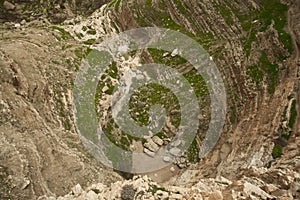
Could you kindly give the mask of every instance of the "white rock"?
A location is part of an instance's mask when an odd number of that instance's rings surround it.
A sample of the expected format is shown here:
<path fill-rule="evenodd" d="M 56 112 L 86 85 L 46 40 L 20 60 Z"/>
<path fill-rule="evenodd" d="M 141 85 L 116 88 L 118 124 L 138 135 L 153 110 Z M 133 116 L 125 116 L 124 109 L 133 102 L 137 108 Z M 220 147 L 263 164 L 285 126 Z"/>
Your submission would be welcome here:
<path fill-rule="evenodd" d="M 178 200 L 176 199 L 180 200 L 184 197 L 180 194 L 172 194 L 168 197 L 171 199 L 175 199 Z"/>
<path fill-rule="evenodd" d="M 21 25 L 25 25 L 26 24 L 26 20 L 23 19 L 20 23 Z"/>
<path fill-rule="evenodd" d="M 233 182 L 229 180 L 222 176 L 217 176 L 216 179 L 216 181 L 222 184 L 229 185 L 233 184 L 231 183 Z"/>
<path fill-rule="evenodd" d="M 135 77 L 139 80 L 143 80 L 144 78 L 144 76 L 140 74 L 139 74 Z"/>
<path fill-rule="evenodd" d="M 25 180 L 21 188 L 22 190 L 27 188 L 30 183 L 31 183 L 30 180 Z"/>
<path fill-rule="evenodd" d="M 121 45 L 123 46 L 119 46 L 118 51 L 122 54 L 126 53 L 127 52 L 129 48 L 128 45 Z"/>
<path fill-rule="evenodd" d="M 168 151 L 173 155 L 176 156 L 179 156 L 181 152 L 181 150 L 180 149 L 175 147 L 176 148 L 172 148 Z"/>
<path fill-rule="evenodd" d="M 170 170 L 171 172 L 175 172 L 175 168 L 173 167 L 171 167 Z"/>
<path fill-rule="evenodd" d="M 158 137 L 159 136 L 154 136 L 152 139 L 154 143 L 155 143 L 160 146 L 164 145 L 163 144 L 163 140 Z"/>
<path fill-rule="evenodd" d="M 169 55 L 169 52 L 165 52 L 163 55 L 163 57 L 165 57 Z"/>
<path fill-rule="evenodd" d="M 94 191 L 90 190 L 86 195 L 86 199 L 91 200 L 97 200 L 98 198 L 98 196 Z"/>
<path fill-rule="evenodd" d="M 163 159 L 165 162 L 171 162 L 173 160 L 168 156 L 164 156 Z"/>
<path fill-rule="evenodd" d="M 144 153 L 146 153 L 148 156 L 153 157 L 155 156 L 155 153 L 146 148 L 143 149 Z"/>
<path fill-rule="evenodd" d="M 18 23 L 17 23 L 13 26 L 16 28 L 20 28 L 22 26 Z"/>
<path fill-rule="evenodd" d="M 181 163 L 177 165 L 179 166 L 178 167 L 182 169 L 187 167 L 186 163 Z"/>
<path fill-rule="evenodd" d="M 179 52 L 178 49 L 174 49 L 171 54 L 172 58 L 173 57 L 177 55 L 178 55 Z"/>
<path fill-rule="evenodd" d="M 102 89 L 103 94 L 104 93 L 109 90 L 108 86 L 105 85 Z"/>
<path fill-rule="evenodd" d="M 77 196 L 82 193 L 83 189 L 82 191 L 82 188 L 80 184 L 75 185 L 72 189 L 72 193 L 73 192 L 75 196 Z"/>
<path fill-rule="evenodd" d="M 244 192 L 249 195 L 251 194 L 255 194 L 261 197 L 262 198 L 266 199 L 267 198 L 271 198 L 271 196 L 260 188 L 259 187 L 248 182 L 245 182 L 244 185 Z"/>
<path fill-rule="evenodd" d="M 156 152 L 159 148 L 159 146 L 155 143 L 154 143 L 152 139 L 151 139 L 147 140 L 148 141 L 144 144 L 144 148 L 145 147 L 151 151 Z"/>

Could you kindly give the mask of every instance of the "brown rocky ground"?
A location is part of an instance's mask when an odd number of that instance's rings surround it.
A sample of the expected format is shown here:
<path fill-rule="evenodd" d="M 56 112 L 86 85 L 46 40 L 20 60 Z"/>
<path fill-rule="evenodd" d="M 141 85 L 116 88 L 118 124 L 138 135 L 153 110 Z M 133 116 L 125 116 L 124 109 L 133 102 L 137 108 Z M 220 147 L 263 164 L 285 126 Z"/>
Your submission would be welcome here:
<path fill-rule="evenodd" d="M 299 114 L 293 127 L 285 128 L 289 118 L 286 110 L 295 98 L 297 102 L 296 107 L 300 113 L 299 101 L 300 97 L 299 81 L 300 17 L 300 1 L 286 1 L 288 8 L 287 22 L 285 29 L 292 37 L 294 51 L 290 56 L 279 35 L 278 30 L 272 24 L 263 31 L 257 31 L 252 41 L 251 38 L 251 30 L 245 29 L 243 19 L 238 17 L 236 9 L 243 13 L 249 13 L 254 9 L 262 9 L 259 1 L 214 1 L 208 2 L 182 1 L 183 8 L 178 5 L 176 1 L 152 1 L 151 7 L 144 1 L 115 1 L 103 12 L 98 12 L 100 16 L 107 16 L 104 20 L 104 33 L 94 35 L 96 37 L 144 25 L 169 26 L 154 16 L 161 12 L 180 25 L 179 28 L 190 33 L 194 33 L 212 55 L 222 74 L 228 91 L 228 103 L 230 108 L 222 136 L 213 152 L 200 162 L 192 165 L 159 186 L 146 178 L 142 178 L 109 184 L 122 179 L 117 173 L 105 168 L 85 151 L 74 127 L 72 112 L 72 86 L 77 69 L 88 45 L 83 44 L 81 39 L 76 37 L 76 25 L 63 25 L 61 30 L 44 20 L 25 19 L 32 22 L 15 25 L 25 17 L 15 13 L 17 8 L 3 11 L 4 7 L 1 1 L 2 21 L 18 20 L 1 24 L 0 35 L 0 151 L 0 199 L 35 199 L 41 196 L 62 196 L 66 199 L 86 199 L 121 198 L 125 190 L 125 185 L 133 185 L 132 196 L 145 193 L 144 200 L 153 196 L 157 199 L 164 197 L 172 199 L 207 199 L 294 199 L 299 198 L 300 167 L 299 136 L 300 131 Z M 269 92 L 270 84 L 267 76 L 258 86 L 253 83 L 247 73 L 248 67 L 258 65 L 261 52 L 266 52 L 268 60 L 278 65 L 280 71 L 277 84 L 273 92 Z M 282 130 L 292 132 L 288 141 L 284 141 L 281 158 L 272 158 L 274 144 L 278 144 Z M 252 42 L 249 54 L 246 53 L 245 38 Z M 220 7 L 229 9 L 231 20 L 226 16 Z M 96 21 L 93 16 L 87 20 L 82 19 L 78 24 Z M 275 55 L 286 55 L 286 59 L 278 59 Z M 206 31 L 210 37 L 201 34 Z M 85 191 L 78 186 L 72 188 L 79 183 Z M 255 19 L 249 14 L 252 23 Z M 14 1 L 15 6 L 20 2 Z"/>
<path fill-rule="evenodd" d="M 72 60 L 72 51 L 62 51 L 62 41 L 57 41 L 55 35 L 61 34 L 56 32 L 41 28 L 30 28 L 23 30 L 8 30 L 2 26 L 1 35 L 2 35 L 1 44 L 1 120 L 0 131 L 1 137 L 1 149 L 0 158 L 2 167 L 7 170 L 7 183 L 11 189 L 10 194 L 1 193 L 0 197 L 4 198 L 8 195 L 14 199 L 30 199 L 43 194 L 65 194 L 75 184 L 80 183 L 84 185 L 94 182 L 104 182 L 108 183 L 121 179 L 115 173 L 102 167 L 89 155 L 85 152 L 77 135 L 74 130 L 71 115 L 71 106 L 70 102 L 72 83 L 75 73 L 74 65 L 67 66 L 66 59 Z"/>

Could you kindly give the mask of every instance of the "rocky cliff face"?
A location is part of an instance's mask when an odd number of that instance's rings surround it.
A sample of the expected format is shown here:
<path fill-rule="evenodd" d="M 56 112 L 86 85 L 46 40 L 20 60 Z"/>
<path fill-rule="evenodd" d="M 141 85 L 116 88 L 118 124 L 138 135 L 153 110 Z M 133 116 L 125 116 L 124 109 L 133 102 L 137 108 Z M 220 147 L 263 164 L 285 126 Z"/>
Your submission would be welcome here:
<path fill-rule="evenodd" d="M 300 167 L 299 140 L 300 127 L 299 118 L 299 89 L 300 5 L 298 1 L 206 1 L 167 1 L 115 0 L 98 9 L 106 1 L 61 1 L 57 2 L 39 1 L 39 3 L 28 1 L 0 1 L 1 8 L 0 51 L 0 110 L 0 198 L 25 199 L 52 199 L 62 195 L 61 199 L 134 199 L 236 199 L 269 199 L 276 198 L 295 199 L 299 198 Z M 75 129 L 72 111 L 72 87 L 82 59 L 87 55 L 92 45 L 101 42 L 103 38 L 125 30 L 146 26 L 157 26 L 181 31 L 199 42 L 211 55 L 219 68 L 226 86 L 228 109 L 227 118 L 222 135 L 214 149 L 209 155 L 200 161 L 191 159 L 183 167 L 176 163 L 169 169 L 148 175 L 159 184 L 145 177 L 136 177 L 126 181 L 115 172 L 104 167 L 86 152 Z M 122 66 L 125 61 L 133 64 L 136 57 L 146 62 L 160 61 L 172 63 L 172 56 L 161 58 L 157 53 L 150 51 L 140 52 L 122 61 L 118 61 L 117 66 Z M 107 104 L 103 98 L 99 100 L 99 110 L 108 109 Z M 108 97 L 110 85 L 101 89 L 102 97 Z M 87 17 L 77 16 L 78 12 L 91 13 L 97 10 Z M 209 109 L 203 105 L 203 110 L 209 116 Z M 152 149 L 143 143 L 140 148 Z M 52 22 L 64 22 L 54 26 Z M 204 122 L 209 119 L 202 116 Z"/>
<path fill-rule="evenodd" d="M 88 15 L 94 11 L 102 6 L 103 4 L 108 2 L 108 0 L 94 1 L 72 0 L 59 0 L 53 1 L 43 0 L 39 1 L 29 0 L 24 0 L 6 1 L 2 0 L 0 3 L 0 12 L 2 13 L 0 17 L 0 21 L 12 21 L 19 22 L 23 20 L 30 21 L 34 19 L 43 18 L 47 18 L 53 23 L 59 23 L 65 20 L 73 17 L 77 14 Z"/>

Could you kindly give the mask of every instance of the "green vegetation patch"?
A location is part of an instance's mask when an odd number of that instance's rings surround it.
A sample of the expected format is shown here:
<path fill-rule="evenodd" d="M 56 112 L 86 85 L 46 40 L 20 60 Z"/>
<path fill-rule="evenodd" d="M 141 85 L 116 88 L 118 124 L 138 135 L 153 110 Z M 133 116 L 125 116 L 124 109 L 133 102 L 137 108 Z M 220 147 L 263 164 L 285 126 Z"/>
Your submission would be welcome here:
<path fill-rule="evenodd" d="M 174 110 L 180 110 L 179 102 L 175 95 L 171 91 L 171 90 L 165 87 L 158 84 L 148 84 L 139 88 L 137 92 L 132 97 L 129 105 L 130 113 L 133 119 L 141 126 L 149 124 L 149 113 L 151 105 L 160 104 L 166 109 L 166 113 L 170 115 L 171 122 L 175 127 L 179 127 L 181 118 L 179 112 L 172 115 L 169 114 Z"/>
<path fill-rule="evenodd" d="M 219 11 L 224 18 L 226 22 L 228 25 L 232 25 L 234 23 L 232 15 L 232 13 L 231 9 L 227 7 L 224 5 L 218 5 L 217 7 Z"/>
<path fill-rule="evenodd" d="M 293 128 L 297 118 L 298 112 L 297 114 L 297 109 L 296 100 L 294 99 L 292 103 L 290 113 L 290 117 L 288 125 L 291 129 Z"/>
<path fill-rule="evenodd" d="M 63 28 L 55 26 L 54 26 L 49 27 L 53 30 L 58 30 L 61 34 L 61 39 L 65 40 L 69 39 L 73 39 L 73 38 L 70 33 L 63 29 Z"/>
<path fill-rule="evenodd" d="M 83 42 L 85 45 L 91 45 L 95 43 L 96 39 L 92 38 L 90 39 L 89 39 Z"/>
<path fill-rule="evenodd" d="M 246 72 L 248 76 L 250 76 L 254 82 L 258 85 L 263 81 L 264 74 L 260 67 L 258 66 L 250 66 L 247 68 L 247 72 Z"/>
<path fill-rule="evenodd" d="M 168 12 L 167 4 L 163 1 L 157 1 L 158 5 L 154 8 L 150 2 L 149 2 L 144 5 L 141 5 L 137 4 L 137 5 L 132 7 L 134 13 L 136 13 L 135 18 L 138 23 L 141 27 L 148 27 L 154 25 L 160 27 L 178 31 L 187 35 L 192 38 L 196 40 L 203 40 L 202 36 L 206 36 L 206 32 L 205 34 L 201 34 L 201 32 L 200 31 L 198 36 L 198 33 L 194 34 L 189 31 L 182 25 L 175 21 Z M 173 2 L 176 4 L 177 9 L 190 20 L 191 23 L 195 23 L 196 25 L 196 21 L 192 18 L 191 17 L 189 11 L 186 7 L 182 1 L 177 0 Z M 140 10 L 144 10 L 141 13 Z M 203 32 L 204 33 L 204 29 Z"/>
<path fill-rule="evenodd" d="M 189 162 L 195 163 L 200 161 L 199 156 L 199 146 L 196 139 L 194 139 L 187 152 L 187 154 Z"/>
<path fill-rule="evenodd" d="M 178 70 L 183 70 L 180 68 L 190 68 L 190 70 L 186 70 L 186 72 L 182 74 L 186 80 L 190 83 L 197 97 L 209 95 L 209 91 L 203 78 L 198 72 L 197 70 L 193 68 L 191 64 L 189 63 L 183 58 L 179 56 L 175 56 L 173 57 L 169 55 L 164 57 L 164 53 L 170 53 L 163 50 L 157 49 L 150 49 L 152 48 L 148 49 L 148 50 L 152 57 L 154 61 L 154 63 L 160 63 Z"/>
<path fill-rule="evenodd" d="M 284 29 L 287 24 L 287 14 L 288 6 L 280 2 L 280 0 L 265 0 L 260 2 L 261 9 L 252 10 L 248 13 L 240 13 L 237 8 L 233 9 L 236 15 L 242 24 L 243 29 L 249 34 L 243 39 L 244 48 L 249 56 L 251 48 L 251 43 L 256 40 L 256 34 L 259 32 L 265 32 L 270 25 L 274 22 L 274 28 L 278 31 L 279 39 L 287 50 L 291 53 L 293 52 L 293 46 L 292 42 L 291 37 Z M 277 55 L 278 58 L 284 59 L 283 55 Z"/>
<path fill-rule="evenodd" d="M 260 59 L 261 64 L 261 68 L 265 73 L 267 77 L 268 87 L 268 91 L 271 95 L 272 94 L 275 92 L 275 89 L 279 81 L 279 68 L 277 64 L 274 64 L 270 62 L 267 58 L 267 55 L 264 51 Z"/>
<path fill-rule="evenodd" d="M 97 32 L 95 31 L 97 30 L 91 29 L 87 31 L 87 34 L 94 35 L 96 35 Z"/>
<path fill-rule="evenodd" d="M 191 67 L 193 66 L 183 58 L 179 56 L 172 56 L 171 57 L 170 52 L 167 52 L 163 50 L 155 49 L 151 49 L 147 49 L 154 61 L 154 63 L 159 63 L 173 68 L 177 70 L 182 72 L 182 74 L 184 77 L 190 84 L 195 93 L 196 96 L 200 99 L 209 96 L 209 91 L 205 82 L 205 81 L 195 68 Z M 197 142 L 197 138 L 201 139 L 200 135 L 196 135 L 198 136 L 195 138 L 187 152 L 188 158 L 190 162 L 198 162 L 199 160 L 198 156 L 199 152 L 199 146 Z M 174 121 L 175 125 L 180 124 L 179 117 L 176 117 Z M 169 53 L 167 56 L 162 56 L 166 53 Z M 198 127 L 200 128 L 198 129 L 202 128 L 204 127 Z"/>
<path fill-rule="evenodd" d="M 282 152 L 282 147 L 279 145 L 275 145 L 272 152 L 272 157 L 275 159 L 281 157 L 283 153 Z"/>
<path fill-rule="evenodd" d="M 260 65 L 258 66 L 249 66 L 247 70 L 247 74 L 258 86 L 262 82 L 264 77 L 266 77 L 266 79 L 268 86 L 268 92 L 272 95 L 275 91 L 277 84 L 278 86 L 279 80 L 279 66 L 270 62 L 267 57 L 267 54 L 264 52 L 262 52 L 262 54 L 259 60 Z"/>
<path fill-rule="evenodd" d="M 109 7 L 113 7 L 115 10 L 116 11 L 118 12 L 119 10 L 120 5 L 121 1 L 122 0 L 112 0 L 108 5 Z"/>

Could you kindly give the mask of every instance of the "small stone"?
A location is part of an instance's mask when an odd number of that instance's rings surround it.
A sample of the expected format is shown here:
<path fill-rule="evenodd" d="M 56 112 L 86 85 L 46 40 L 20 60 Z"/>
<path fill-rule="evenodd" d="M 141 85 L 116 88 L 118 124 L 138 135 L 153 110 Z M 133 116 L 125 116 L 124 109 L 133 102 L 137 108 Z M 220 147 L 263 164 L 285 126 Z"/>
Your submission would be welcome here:
<path fill-rule="evenodd" d="M 21 188 L 22 190 L 26 189 L 31 182 L 29 181 L 31 180 L 25 180 L 25 181 L 22 186 Z"/>
<path fill-rule="evenodd" d="M 255 194 L 265 199 L 268 198 L 270 198 L 270 195 L 264 191 L 259 187 L 248 182 L 245 182 L 243 186 L 244 186 L 244 191 L 247 195 L 254 194 Z"/>
<path fill-rule="evenodd" d="M 164 138 L 163 141 L 164 141 L 164 145 L 166 145 L 170 143 L 171 139 L 169 138 Z"/>
<path fill-rule="evenodd" d="M 176 156 L 179 156 L 181 152 L 181 150 L 180 149 L 175 147 L 176 148 L 172 148 L 168 151 L 173 155 Z"/>
<path fill-rule="evenodd" d="M 103 94 L 104 93 L 108 91 L 109 90 L 108 86 L 104 86 L 102 89 Z"/>
<path fill-rule="evenodd" d="M 81 194 L 83 190 L 82 189 L 81 185 L 79 184 L 75 185 L 72 189 L 72 192 L 75 193 L 73 194 L 77 196 Z"/>
<path fill-rule="evenodd" d="M 17 23 L 13 26 L 16 28 L 20 28 L 22 26 L 18 23 Z"/>
<path fill-rule="evenodd" d="M 272 184 L 267 184 L 263 187 L 264 191 L 265 191 L 269 193 L 271 193 L 279 189 L 279 188 Z"/>
<path fill-rule="evenodd" d="M 171 54 L 172 58 L 173 57 L 177 55 L 178 55 L 179 52 L 178 49 L 174 49 Z"/>
<path fill-rule="evenodd" d="M 15 9 L 15 5 L 7 1 L 4 1 L 3 6 L 6 10 L 14 10 Z"/>
<path fill-rule="evenodd" d="M 144 76 L 140 74 L 139 74 L 136 76 L 137 80 L 143 80 L 144 78 Z"/>
<path fill-rule="evenodd" d="M 168 156 L 164 156 L 163 159 L 165 162 L 171 162 L 172 160 L 173 159 Z"/>
<path fill-rule="evenodd" d="M 144 148 L 145 147 L 151 151 L 156 152 L 159 148 L 159 146 L 155 143 L 154 143 L 152 139 L 151 139 L 147 140 L 148 141 L 144 144 Z"/>
<path fill-rule="evenodd" d="M 163 57 L 165 57 L 169 55 L 169 52 L 165 52 L 163 55 Z"/>
<path fill-rule="evenodd" d="M 167 199 L 169 195 L 168 192 L 160 190 L 158 190 L 155 194 L 156 199 Z"/>
<path fill-rule="evenodd" d="M 98 198 L 98 196 L 94 191 L 90 190 L 86 195 L 86 199 L 91 200 L 97 200 Z"/>
<path fill-rule="evenodd" d="M 203 120 L 204 118 L 205 117 L 201 114 L 199 114 L 198 117 L 199 120 Z"/>
<path fill-rule="evenodd" d="M 20 23 L 21 25 L 25 25 L 26 24 L 26 20 L 23 19 Z"/>
<path fill-rule="evenodd" d="M 188 166 L 184 163 L 180 163 L 179 165 L 178 163 L 178 167 L 182 169 L 187 167 Z"/>
<path fill-rule="evenodd" d="M 144 148 L 143 152 L 144 150 L 144 154 L 145 152 L 148 156 L 153 157 L 155 156 L 155 153 L 146 148 Z"/>
<path fill-rule="evenodd" d="M 172 194 L 168 197 L 171 199 L 176 199 L 180 200 L 184 197 L 180 194 Z"/>
<path fill-rule="evenodd" d="M 171 172 L 175 172 L 175 168 L 173 167 L 171 167 L 170 170 Z"/>
<path fill-rule="evenodd" d="M 164 142 L 163 141 L 162 139 L 157 136 L 154 136 L 152 139 L 157 145 L 162 146 Z"/>
<path fill-rule="evenodd" d="M 186 158 L 184 157 L 180 157 L 179 161 L 180 159 L 180 163 L 185 163 L 186 162 Z"/>

